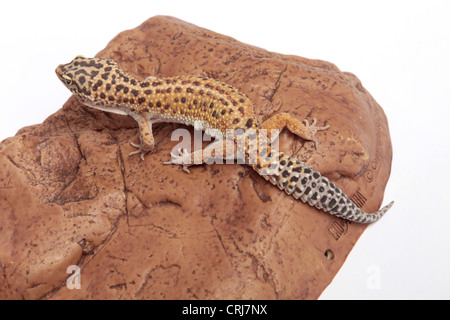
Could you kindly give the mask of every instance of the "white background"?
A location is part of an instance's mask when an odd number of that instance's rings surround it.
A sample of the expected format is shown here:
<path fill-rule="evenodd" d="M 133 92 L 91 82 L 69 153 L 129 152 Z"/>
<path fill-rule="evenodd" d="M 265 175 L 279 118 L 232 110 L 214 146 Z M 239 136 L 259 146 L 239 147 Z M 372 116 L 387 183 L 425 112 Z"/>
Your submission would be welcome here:
<path fill-rule="evenodd" d="M 172 1 L 114 1 L 10 1 L 0 4 L 0 140 L 15 134 L 21 127 L 42 122 L 45 118 L 58 110 L 70 95 L 55 76 L 54 69 L 59 63 L 68 62 L 77 54 L 92 56 L 104 47 L 118 32 L 133 28 L 154 15 L 171 15 L 205 28 L 231 36 L 243 42 L 277 52 L 333 62 L 342 70 L 354 73 L 383 108 L 388 116 L 394 150 L 392 173 L 385 194 L 385 203 L 395 199 L 395 205 L 381 221 L 369 227 L 360 239 L 337 276 L 320 298 L 327 299 L 407 299 L 450 298 L 450 189 L 448 185 L 450 176 L 450 131 L 448 123 L 450 104 L 450 1 L 377 0 L 373 1 L 286 1 L 282 0 Z"/>

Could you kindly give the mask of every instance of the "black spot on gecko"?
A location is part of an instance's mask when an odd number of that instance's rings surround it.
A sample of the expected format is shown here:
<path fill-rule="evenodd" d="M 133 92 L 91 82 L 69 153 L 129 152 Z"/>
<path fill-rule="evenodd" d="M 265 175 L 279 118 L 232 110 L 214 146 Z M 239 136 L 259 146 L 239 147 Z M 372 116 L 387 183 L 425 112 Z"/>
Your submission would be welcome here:
<path fill-rule="evenodd" d="M 233 121 L 233 124 L 235 124 L 239 123 L 240 119 L 239 118 L 235 118 Z"/>
<path fill-rule="evenodd" d="M 250 128 L 251 127 L 253 123 L 253 119 L 252 118 L 248 119 L 248 120 L 246 124 L 247 128 Z"/>
<path fill-rule="evenodd" d="M 149 87 L 150 85 L 150 83 L 148 82 L 143 82 L 140 84 L 141 88 Z"/>
<path fill-rule="evenodd" d="M 110 74 L 109 73 L 105 73 L 100 76 L 105 80 L 107 80 Z"/>
<path fill-rule="evenodd" d="M 147 100 L 144 98 L 139 98 L 138 100 L 138 104 L 141 104 L 145 102 Z"/>
<path fill-rule="evenodd" d="M 108 67 L 104 68 L 105 71 L 110 72 L 112 69 L 112 67 Z"/>
<path fill-rule="evenodd" d="M 137 83 L 138 82 L 134 79 L 133 78 L 130 82 L 132 85 L 136 85 Z"/>
<path fill-rule="evenodd" d="M 86 82 L 86 78 L 84 76 L 80 76 L 82 77 L 79 77 L 79 80 L 80 84 L 84 84 Z"/>
<path fill-rule="evenodd" d="M 332 198 L 328 204 L 328 208 L 329 206 L 330 208 L 334 206 L 336 203 L 337 202 L 336 199 Z"/>
<path fill-rule="evenodd" d="M 146 90 L 143 92 L 147 95 L 148 95 L 152 94 L 152 90 Z"/>
<path fill-rule="evenodd" d="M 292 171 L 297 172 L 299 172 L 300 173 L 302 168 L 299 166 L 297 166 L 293 168 Z"/>
<path fill-rule="evenodd" d="M 100 63 L 97 63 L 97 65 L 93 59 L 90 64 L 90 66 L 92 66 L 98 69 L 104 68 L 103 67 L 104 65 Z"/>
<path fill-rule="evenodd" d="M 108 92 L 111 88 L 111 84 L 107 83 L 109 84 L 106 84 L 106 89 Z"/>
<path fill-rule="evenodd" d="M 134 88 L 131 92 L 134 96 L 138 96 L 139 95 L 139 91 L 138 90 L 134 90 Z"/>

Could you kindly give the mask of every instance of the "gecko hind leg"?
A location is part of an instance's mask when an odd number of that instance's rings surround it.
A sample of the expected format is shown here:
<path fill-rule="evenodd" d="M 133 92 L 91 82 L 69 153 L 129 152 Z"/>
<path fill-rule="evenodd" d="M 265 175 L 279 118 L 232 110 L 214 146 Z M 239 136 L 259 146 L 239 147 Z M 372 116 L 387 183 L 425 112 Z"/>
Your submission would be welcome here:
<path fill-rule="evenodd" d="M 303 120 L 304 124 L 300 121 L 292 116 L 288 113 L 282 112 L 271 117 L 265 121 L 261 125 L 260 123 L 259 129 L 279 129 L 278 134 L 285 127 L 290 131 L 303 139 L 315 142 L 316 149 L 318 145 L 318 140 L 315 135 L 316 135 L 317 131 L 325 130 L 329 128 L 329 125 L 323 126 L 316 126 L 317 122 L 316 117 L 310 125 L 307 119 Z M 277 137 L 279 135 L 270 137 L 270 141 L 274 141 Z"/>

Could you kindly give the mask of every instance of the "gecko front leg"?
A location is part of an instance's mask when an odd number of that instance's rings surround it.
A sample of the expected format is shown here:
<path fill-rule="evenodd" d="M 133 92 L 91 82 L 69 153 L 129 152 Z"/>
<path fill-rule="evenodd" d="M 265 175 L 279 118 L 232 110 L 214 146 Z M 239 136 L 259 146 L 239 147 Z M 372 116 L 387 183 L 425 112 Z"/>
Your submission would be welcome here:
<path fill-rule="evenodd" d="M 144 155 L 154 149 L 154 137 L 152 131 L 152 122 L 146 118 L 138 115 L 134 115 L 135 120 L 139 123 L 139 128 L 140 144 L 136 144 L 132 142 L 130 144 L 134 147 L 138 149 L 138 150 L 131 152 L 129 156 L 140 153 L 140 158 L 144 161 Z"/>

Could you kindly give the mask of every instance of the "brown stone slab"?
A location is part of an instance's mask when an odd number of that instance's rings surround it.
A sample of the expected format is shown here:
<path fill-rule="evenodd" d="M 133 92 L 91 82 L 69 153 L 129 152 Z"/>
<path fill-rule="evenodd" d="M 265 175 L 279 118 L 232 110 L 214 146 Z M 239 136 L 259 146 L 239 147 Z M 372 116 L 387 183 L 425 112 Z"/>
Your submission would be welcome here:
<path fill-rule="evenodd" d="M 0 298 L 53 299 L 316 299 L 335 276 L 366 226 L 340 220 L 290 197 L 244 165 L 204 165 L 190 168 L 191 174 L 184 173 L 180 167 L 163 165 L 170 157 L 169 153 L 178 142 L 170 139 L 174 128 L 186 128 L 193 134 L 192 128 L 171 124 L 155 124 L 156 152 L 147 155 L 144 162 L 137 156 L 127 157 L 134 149 L 129 143 L 138 139 L 137 123 L 129 117 L 105 113 L 83 106 L 72 96 L 63 107 L 41 124 L 23 129 L 0 144 Z M 330 129 L 317 133 L 320 144 L 318 148 L 284 130 L 280 136 L 280 150 L 295 156 L 331 179 L 368 213 L 380 208 L 391 167 L 392 151 L 386 115 L 354 75 L 341 71 L 331 63 L 269 52 L 171 17 L 158 16 L 148 20 L 137 28 L 120 33 L 97 55 L 114 59 L 126 71 L 140 79 L 152 75 L 157 77 L 194 74 L 217 78 L 238 88 L 251 98 L 259 123 L 282 110 L 302 119 L 317 118 L 320 124 L 330 124 Z M 81 266 L 80 289 L 68 289 L 66 282 L 69 265 Z M 55 61 L 55 66 L 65 61 Z"/>

